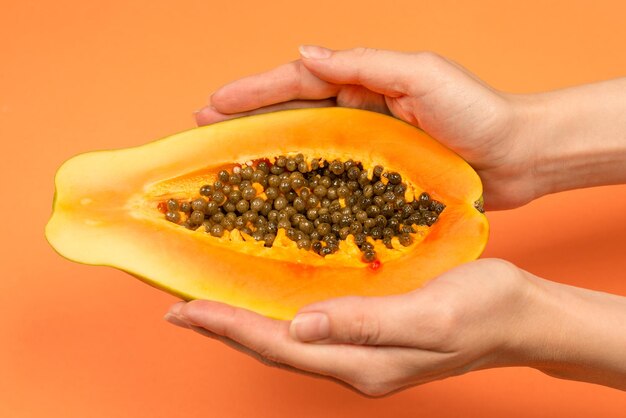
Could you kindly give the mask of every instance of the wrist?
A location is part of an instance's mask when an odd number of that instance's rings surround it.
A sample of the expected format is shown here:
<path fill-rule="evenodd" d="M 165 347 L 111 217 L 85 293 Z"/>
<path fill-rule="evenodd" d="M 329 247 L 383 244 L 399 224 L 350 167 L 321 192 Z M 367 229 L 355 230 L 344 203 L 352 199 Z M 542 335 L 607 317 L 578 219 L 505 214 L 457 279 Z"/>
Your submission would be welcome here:
<path fill-rule="evenodd" d="M 532 288 L 529 294 L 527 309 L 517 335 L 515 347 L 515 360 L 518 364 L 535 368 L 553 377 L 597 383 L 626 390 L 626 356 L 623 349 L 626 345 L 626 331 L 623 326 L 626 322 L 626 298 L 618 296 L 574 287 L 548 281 L 526 273 Z"/>
<path fill-rule="evenodd" d="M 626 92 L 626 78 L 543 93 L 510 96 L 517 126 L 515 141 L 527 147 L 528 167 L 529 172 L 527 178 L 532 181 L 535 198 L 552 193 L 578 188 L 621 183 L 626 182 Z"/>
<path fill-rule="evenodd" d="M 524 168 L 524 173 L 520 173 L 520 178 L 524 180 L 531 201 L 548 194 L 560 191 L 563 187 L 558 179 L 560 175 L 572 176 L 570 172 L 565 173 L 565 164 L 571 156 L 569 151 L 563 144 L 557 145 L 555 139 L 567 136 L 560 125 L 567 125 L 566 121 L 559 121 L 559 116 L 551 114 L 556 110 L 557 114 L 560 110 L 555 108 L 554 98 L 548 93 L 538 93 L 536 94 L 526 94 L 510 95 L 509 98 L 514 116 L 513 142 L 519 147 L 525 161 Z"/>
<path fill-rule="evenodd" d="M 578 173 L 576 169 L 585 164 L 585 158 L 588 151 L 576 144 L 573 140 L 577 135 L 572 127 L 576 112 L 567 112 L 559 92 L 551 92 L 523 95 L 516 95 L 513 101 L 519 127 L 516 140 L 527 147 L 528 151 L 527 180 L 532 183 L 533 200 L 545 195 L 577 187 Z"/>

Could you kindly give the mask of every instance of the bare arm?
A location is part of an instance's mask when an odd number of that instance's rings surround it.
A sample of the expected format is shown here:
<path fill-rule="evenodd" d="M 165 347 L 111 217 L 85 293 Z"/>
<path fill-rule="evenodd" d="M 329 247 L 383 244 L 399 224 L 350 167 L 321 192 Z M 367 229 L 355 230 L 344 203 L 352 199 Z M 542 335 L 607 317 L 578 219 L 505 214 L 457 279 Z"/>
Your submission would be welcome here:
<path fill-rule="evenodd" d="M 577 380 L 600 384 L 626 390 L 626 301 L 625 297 L 568 286 L 541 279 L 526 273 L 538 289 L 536 300 L 538 308 L 530 317 L 523 333 L 525 341 L 521 341 L 519 354 L 523 364 L 536 368 L 552 376 L 566 379 Z"/>
<path fill-rule="evenodd" d="M 537 187 L 536 196 L 577 188 L 614 184 L 626 183 L 626 77 L 545 93 L 511 97 L 518 109 L 520 122 L 523 126 L 520 130 L 518 141 L 532 143 L 535 150 L 533 169 Z"/>

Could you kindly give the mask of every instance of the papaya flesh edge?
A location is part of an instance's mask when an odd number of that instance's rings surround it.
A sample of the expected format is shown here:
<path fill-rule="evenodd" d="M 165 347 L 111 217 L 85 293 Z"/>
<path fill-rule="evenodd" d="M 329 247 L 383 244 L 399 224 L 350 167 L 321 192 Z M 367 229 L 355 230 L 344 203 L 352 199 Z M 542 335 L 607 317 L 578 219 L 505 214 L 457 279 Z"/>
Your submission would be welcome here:
<path fill-rule="evenodd" d="M 302 306 L 316 301 L 349 295 L 378 296 L 403 293 L 420 287 L 427 281 L 455 266 L 478 258 L 487 244 L 488 220 L 474 205 L 482 199 L 482 184 L 477 174 L 463 159 L 415 127 L 386 115 L 360 110 L 341 108 L 289 110 L 235 119 L 187 131 L 141 146 L 119 150 L 91 152 L 73 157 L 62 165 L 56 174 L 53 213 L 46 227 L 46 237 L 55 250 L 65 258 L 84 264 L 109 266 L 128 272 L 149 284 L 185 299 L 209 299 L 248 309 L 276 319 L 291 319 Z M 297 248 L 276 249 L 282 256 L 266 256 L 274 249 L 247 243 L 247 251 L 225 245 L 221 239 L 168 222 L 157 208 L 158 203 L 170 197 L 193 198 L 202 184 L 214 178 L 219 168 L 256 159 L 301 153 L 309 158 L 352 159 L 368 167 L 379 165 L 402 174 L 404 181 L 445 204 L 446 208 L 420 241 L 399 256 L 383 262 L 377 270 L 357 259 L 354 263 L 336 262 Z"/>

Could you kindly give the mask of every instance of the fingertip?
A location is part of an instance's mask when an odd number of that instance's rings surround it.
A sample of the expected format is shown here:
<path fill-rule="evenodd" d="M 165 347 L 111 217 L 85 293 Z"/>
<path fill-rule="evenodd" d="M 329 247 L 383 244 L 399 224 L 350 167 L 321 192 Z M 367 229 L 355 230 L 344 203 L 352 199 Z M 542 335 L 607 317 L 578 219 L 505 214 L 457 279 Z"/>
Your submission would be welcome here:
<path fill-rule="evenodd" d="M 217 102 L 219 104 L 221 100 L 222 92 L 224 89 L 224 87 L 228 86 L 233 83 L 232 82 L 228 84 L 219 88 L 212 93 L 210 94 L 208 102 L 210 107 L 216 108 L 215 107 Z"/>
<path fill-rule="evenodd" d="M 190 325 L 184 320 L 178 316 L 170 313 L 166 313 L 163 319 L 173 325 L 183 328 L 190 328 Z"/>
<path fill-rule="evenodd" d="M 223 303 L 206 300 L 192 300 L 184 305 L 180 312 L 180 316 L 185 320 L 192 325 L 196 325 L 211 329 L 217 328 L 221 329 L 233 316 L 237 308 Z"/>
<path fill-rule="evenodd" d="M 218 122 L 229 118 L 228 116 L 221 113 L 212 105 L 209 105 L 197 110 L 193 112 L 193 116 L 195 119 L 197 126 L 203 126 Z"/>
<path fill-rule="evenodd" d="M 168 322 L 174 325 L 185 328 L 189 328 L 189 324 L 185 321 L 181 315 L 181 312 L 187 302 L 179 301 L 170 307 L 169 311 L 164 315 L 163 319 Z"/>
<path fill-rule="evenodd" d="M 315 60 L 326 59 L 331 57 L 333 51 L 327 48 L 315 45 L 300 45 L 298 48 L 300 54 L 302 58 L 310 60 Z"/>
<path fill-rule="evenodd" d="M 186 318 L 193 319 L 197 319 L 208 310 L 211 308 L 211 302 L 203 300 L 191 300 L 183 305 L 178 313 Z"/>
<path fill-rule="evenodd" d="M 243 79 L 233 81 L 222 86 L 212 93 L 209 98 L 207 107 L 218 113 L 226 115 L 226 114 L 237 113 L 247 110 L 248 109 L 242 109 L 240 102 L 241 97 L 245 97 L 246 91 L 241 89 L 242 82 L 245 88 L 245 80 L 251 77 L 247 77 Z"/>
<path fill-rule="evenodd" d="M 171 306 L 167 314 L 178 315 L 180 315 L 180 313 L 183 308 L 186 304 L 188 302 L 183 301 L 179 301 L 177 302 Z"/>

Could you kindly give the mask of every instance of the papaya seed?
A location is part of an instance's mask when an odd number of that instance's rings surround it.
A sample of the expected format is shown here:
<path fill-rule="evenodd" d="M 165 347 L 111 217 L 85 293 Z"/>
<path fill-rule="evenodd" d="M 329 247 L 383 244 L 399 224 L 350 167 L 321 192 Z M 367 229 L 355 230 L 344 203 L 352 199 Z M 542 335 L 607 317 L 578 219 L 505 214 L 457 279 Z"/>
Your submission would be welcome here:
<path fill-rule="evenodd" d="M 173 199 L 169 199 L 167 202 L 167 207 L 168 211 L 178 211 L 179 209 L 179 205 L 177 201 Z"/>
<path fill-rule="evenodd" d="M 168 211 L 166 214 L 166 219 L 171 222 L 175 223 L 179 223 L 180 219 L 181 219 L 180 216 L 179 212 L 172 211 Z"/>

